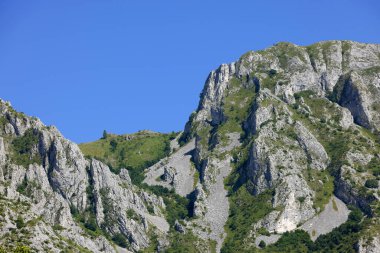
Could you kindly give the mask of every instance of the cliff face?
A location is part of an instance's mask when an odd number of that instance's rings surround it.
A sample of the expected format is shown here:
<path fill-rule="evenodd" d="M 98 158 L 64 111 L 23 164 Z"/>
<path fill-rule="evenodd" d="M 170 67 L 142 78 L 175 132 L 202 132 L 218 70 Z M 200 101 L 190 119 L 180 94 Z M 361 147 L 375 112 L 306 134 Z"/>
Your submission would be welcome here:
<path fill-rule="evenodd" d="M 67 140 L 53 127 L 46 127 L 38 119 L 28 117 L 21 113 L 15 112 L 8 103 L 1 101 L 0 105 L 1 133 L 0 144 L 0 193 L 2 205 L 1 210 L 1 244 L 10 246 L 17 244 L 13 241 L 17 237 L 24 245 L 29 245 L 38 252 L 50 251 L 57 252 L 68 248 L 79 251 L 86 248 L 92 252 L 115 252 L 117 248 L 111 240 L 107 240 L 105 236 L 110 238 L 121 235 L 128 242 L 130 250 L 137 250 L 148 246 L 150 242 L 148 232 L 153 229 L 165 234 L 169 228 L 167 223 L 163 217 L 161 209 L 165 208 L 162 199 L 152 194 L 148 194 L 132 185 L 127 170 L 122 169 L 119 175 L 114 175 L 106 165 L 94 159 L 85 159 L 77 145 Z"/>
<path fill-rule="evenodd" d="M 271 190 L 270 205 L 267 214 L 259 215 L 245 235 L 244 244 L 253 245 L 263 228 L 270 233 L 282 233 L 293 230 L 322 211 L 333 194 L 348 204 L 354 204 L 370 215 L 374 214 L 370 206 L 377 202 L 377 192 L 364 187 L 365 182 L 376 177 L 369 169 L 378 161 L 379 154 L 378 123 L 380 112 L 379 108 L 380 76 L 380 46 L 346 41 L 326 41 L 302 48 L 289 43 L 281 43 L 262 51 L 245 53 L 237 62 L 221 66 L 210 74 L 203 91 L 197 111 L 190 119 L 182 136 L 183 140 L 195 139 L 194 162 L 202 177 L 196 189 L 195 206 L 194 212 L 202 224 L 211 224 L 210 239 L 217 241 L 220 247 L 226 236 L 228 249 L 228 237 L 223 230 L 230 210 L 225 193 L 214 195 L 212 189 L 219 189 L 223 192 L 224 180 L 217 180 L 220 176 L 227 179 L 227 185 L 232 188 L 230 195 L 230 201 L 241 186 L 255 196 L 260 196 Z M 238 144 L 224 155 L 222 150 L 229 146 L 230 142 Z M 214 209 L 214 203 L 224 203 L 224 208 L 218 207 L 218 213 Z M 210 212 L 219 216 L 218 221 L 214 221 Z M 234 170 L 229 177 L 231 159 Z M 310 230 L 311 236 L 319 232 Z M 333 224 L 330 230 L 340 224 Z"/>
<path fill-rule="evenodd" d="M 145 179 L 136 182 L 135 170 L 131 180 L 127 169 L 119 168 L 117 175 L 104 163 L 93 158 L 85 158 L 76 144 L 67 140 L 53 127 L 46 127 L 38 120 L 16 112 L 5 101 L 0 103 L 0 157 L 1 235 L 0 244 L 11 245 L 15 237 L 23 238 L 23 242 L 38 251 L 50 250 L 56 252 L 68 247 L 78 251 L 86 249 L 95 252 L 113 252 L 122 250 L 116 243 L 132 251 L 154 252 L 159 251 L 180 252 L 181 245 L 191 252 L 245 252 L 260 251 L 260 247 L 280 241 L 266 252 L 277 252 L 282 234 L 300 229 L 304 230 L 315 243 L 308 244 L 309 250 L 318 252 L 322 244 L 318 238 L 332 231 L 343 231 L 354 222 L 359 228 L 347 233 L 353 241 L 339 241 L 336 247 L 344 245 L 360 252 L 379 252 L 377 224 L 379 213 L 378 183 L 380 172 L 380 45 L 358 43 L 347 41 L 327 41 L 304 47 L 282 42 L 262 51 L 247 53 L 234 63 L 222 65 L 208 76 L 197 110 L 191 116 L 182 134 L 172 141 L 169 155 L 145 170 Z M 365 219 L 355 218 L 346 207 L 350 205 L 358 208 L 366 215 Z M 178 210 L 174 203 L 189 210 Z"/>

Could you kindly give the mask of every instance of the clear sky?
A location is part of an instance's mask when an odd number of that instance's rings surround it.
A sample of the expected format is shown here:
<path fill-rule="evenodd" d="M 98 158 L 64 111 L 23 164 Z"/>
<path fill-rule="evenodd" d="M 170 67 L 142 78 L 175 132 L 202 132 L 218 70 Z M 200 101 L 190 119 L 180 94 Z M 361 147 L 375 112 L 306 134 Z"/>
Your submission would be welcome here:
<path fill-rule="evenodd" d="M 214 1 L 202 0 L 174 1 L 83 0 L 46 1 L 38 0 L 0 0 L 0 97 L 11 102 L 16 109 L 40 118 L 45 124 L 56 125 L 67 138 L 77 142 L 83 142 L 98 139 L 104 130 L 115 133 L 129 133 L 144 129 L 166 132 L 182 130 L 191 112 L 196 109 L 201 91 L 208 73 L 223 63 L 234 61 L 247 51 L 266 48 L 280 41 L 287 41 L 302 45 L 307 45 L 321 40 L 346 39 L 372 43 L 380 43 L 380 1 L 376 0 L 307 0 L 289 1 L 277 0 Z"/>

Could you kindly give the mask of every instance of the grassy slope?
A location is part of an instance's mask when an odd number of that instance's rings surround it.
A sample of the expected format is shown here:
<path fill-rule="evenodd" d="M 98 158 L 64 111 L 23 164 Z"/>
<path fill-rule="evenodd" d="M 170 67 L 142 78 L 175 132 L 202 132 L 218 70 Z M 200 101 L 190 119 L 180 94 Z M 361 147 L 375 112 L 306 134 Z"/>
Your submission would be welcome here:
<path fill-rule="evenodd" d="M 118 135 L 108 134 L 106 138 L 103 138 L 93 142 L 80 144 L 79 146 L 84 155 L 89 157 L 93 157 L 108 164 L 115 173 L 119 172 L 121 168 L 126 168 L 129 170 L 131 178 L 135 184 L 140 184 L 143 179 L 143 170 L 152 165 L 169 154 L 170 150 L 170 140 L 174 139 L 177 133 L 164 134 L 145 131 L 141 131 L 134 134 L 126 135 Z"/>

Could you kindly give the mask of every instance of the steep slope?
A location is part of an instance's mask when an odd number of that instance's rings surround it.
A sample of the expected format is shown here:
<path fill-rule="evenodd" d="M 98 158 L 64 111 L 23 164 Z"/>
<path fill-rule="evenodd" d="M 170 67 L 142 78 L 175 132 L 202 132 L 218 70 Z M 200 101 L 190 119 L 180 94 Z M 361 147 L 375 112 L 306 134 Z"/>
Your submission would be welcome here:
<path fill-rule="evenodd" d="M 112 174 L 108 166 L 94 159 L 85 159 L 76 144 L 64 139 L 57 129 L 45 126 L 37 119 L 26 116 L 13 110 L 9 103 L 0 100 L 0 180 L 1 214 L 0 245 L 9 251 L 19 243 L 30 246 L 33 251 L 42 252 L 60 252 L 66 248 L 74 252 L 84 251 L 99 252 L 116 252 L 117 244 L 130 250 L 137 250 L 149 246 L 151 234 L 163 234 L 167 232 L 169 227 L 161 212 L 166 208 L 162 199 L 139 189 L 132 185 L 127 170 L 121 169 L 119 175 Z"/>
<path fill-rule="evenodd" d="M 357 206 L 371 218 L 369 222 L 377 221 L 379 149 L 379 112 L 378 108 L 380 87 L 380 46 L 346 41 L 326 41 L 306 47 L 301 47 L 288 43 L 281 43 L 262 51 L 246 53 L 237 62 L 222 65 L 210 74 L 206 82 L 197 111 L 191 117 L 179 141 L 186 142 L 195 139 L 195 147 L 192 157 L 199 175 L 199 181 L 190 197 L 193 201 L 193 218 L 185 224 L 201 237 L 215 241 L 217 251 L 222 248 L 222 252 L 255 251 L 256 239 L 260 235 L 282 234 L 295 229 L 322 212 L 334 194 L 347 204 Z M 326 224 L 322 231 L 330 231 L 341 224 Z M 317 228 L 307 230 L 315 240 Z M 347 213 L 343 214 L 342 223 L 347 219 Z M 357 248 L 358 238 L 353 241 Z M 362 230 L 370 229 L 370 225 Z M 225 185 L 229 192 L 224 191 Z"/>
<path fill-rule="evenodd" d="M 107 135 L 98 141 L 78 146 L 67 140 L 53 127 L 46 127 L 38 120 L 16 112 L 3 100 L 0 104 L 0 244 L 9 251 L 19 245 L 29 245 L 32 250 L 59 252 L 63 248 L 77 252 L 125 252 L 263 252 L 380 252 L 379 216 L 380 142 L 380 45 L 358 43 L 349 41 L 325 41 L 304 48 L 290 43 L 279 43 L 265 50 L 245 53 L 237 62 L 222 65 L 207 78 L 197 110 L 190 117 L 182 134 L 161 134 L 144 131 L 131 135 Z"/>

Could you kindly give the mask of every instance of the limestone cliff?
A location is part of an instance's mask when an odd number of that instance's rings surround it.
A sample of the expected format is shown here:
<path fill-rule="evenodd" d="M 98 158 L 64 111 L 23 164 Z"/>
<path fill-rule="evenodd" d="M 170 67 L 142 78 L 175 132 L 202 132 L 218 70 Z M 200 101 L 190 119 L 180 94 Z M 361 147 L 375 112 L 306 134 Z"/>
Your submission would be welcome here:
<path fill-rule="evenodd" d="M 0 101 L 0 179 L 1 215 L 0 243 L 10 247 L 13 239 L 18 238 L 25 244 L 39 252 L 59 252 L 68 248 L 74 251 L 82 251 L 86 249 L 92 252 L 116 252 L 117 248 L 110 238 L 123 238 L 130 250 L 138 250 L 148 246 L 150 242 L 148 232 L 156 230 L 160 233 L 166 233 L 169 229 L 161 211 L 165 206 L 161 198 L 143 191 L 132 185 L 127 170 L 122 169 L 119 175 L 114 175 L 106 165 L 94 159 L 85 159 L 77 145 L 64 138 L 55 127 L 45 127 L 37 118 L 32 118 L 13 110 L 9 103 Z"/>
<path fill-rule="evenodd" d="M 53 127 L 46 127 L 39 120 L 14 111 L 8 103 L 1 101 L 0 108 L 0 228 L 0 245 L 11 248 L 16 238 L 23 238 L 19 243 L 29 245 L 33 250 L 59 252 L 67 247 L 74 251 L 109 252 L 139 251 L 144 252 L 290 252 L 295 248 L 309 252 L 325 252 L 327 246 L 333 252 L 380 252 L 379 218 L 380 130 L 380 45 L 343 41 L 326 41 L 304 47 L 288 43 L 279 43 L 265 50 L 248 52 L 235 62 L 223 65 L 210 73 L 206 81 L 197 110 L 190 117 L 183 132 L 169 143 L 153 165 L 150 161 L 136 167 L 123 168 L 114 162 L 110 168 L 108 159 L 84 156 L 77 145 L 67 140 Z M 106 147 L 113 160 L 118 155 L 125 156 L 125 149 L 115 147 L 122 142 L 130 142 L 134 137 L 127 135 L 104 140 L 97 147 Z"/>

